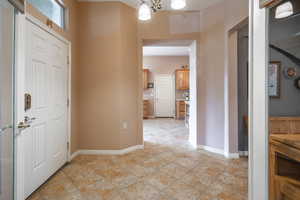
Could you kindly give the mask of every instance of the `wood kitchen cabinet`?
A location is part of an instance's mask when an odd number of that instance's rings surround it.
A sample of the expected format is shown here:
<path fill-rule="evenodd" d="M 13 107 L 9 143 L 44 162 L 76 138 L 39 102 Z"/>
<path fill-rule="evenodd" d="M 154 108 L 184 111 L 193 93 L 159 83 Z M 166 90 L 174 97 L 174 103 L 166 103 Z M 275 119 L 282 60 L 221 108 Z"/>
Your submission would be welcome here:
<path fill-rule="evenodd" d="M 143 103 L 143 118 L 146 119 L 149 117 L 149 108 L 150 104 L 149 100 L 144 100 Z"/>
<path fill-rule="evenodd" d="M 186 111 L 186 106 L 185 101 L 176 101 L 176 118 L 179 119 L 185 119 Z"/>
<path fill-rule="evenodd" d="M 147 89 L 148 87 L 148 81 L 149 77 L 148 79 L 149 75 L 149 69 L 143 69 L 143 89 Z"/>
<path fill-rule="evenodd" d="M 269 173 L 269 178 L 270 182 L 269 187 L 269 200 L 300 200 L 300 134 L 277 134 L 270 136 L 270 140 Z"/>
<path fill-rule="evenodd" d="M 278 134 L 300 134 L 300 117 L 270 117 L 270 121 L 269 125 L 270 129 L 270 133 L 271 135 Z"/>
<path fill-rule="evenodd" d="M 189 88 L 189 76 L 190 70 L 188 69 L 179 69 L 175 71 L 176 83 L 176 89 L 179 90 L 188 90 Z"/>

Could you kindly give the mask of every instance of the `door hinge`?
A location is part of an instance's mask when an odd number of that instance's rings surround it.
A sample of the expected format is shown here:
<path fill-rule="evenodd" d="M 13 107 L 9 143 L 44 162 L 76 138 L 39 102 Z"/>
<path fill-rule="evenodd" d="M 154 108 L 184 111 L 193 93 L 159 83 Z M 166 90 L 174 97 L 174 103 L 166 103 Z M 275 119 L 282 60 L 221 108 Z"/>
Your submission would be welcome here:
<path fill-rule="evenodd" d="M 70 58 L 71 57 L 67 56 L 67 62 L 68 66 L 70 63 Z"/>
<path fill-rule="evenodd" d="M 70 148 L 70 144 L 71 143 L 67 142 L 67 150 L 71 149 Z"/>
<path fill-rule="evenodd" d="M 68 108 L 70 104 L 70 100 L 68 99 L 67 99 L 67 106 Z"/>

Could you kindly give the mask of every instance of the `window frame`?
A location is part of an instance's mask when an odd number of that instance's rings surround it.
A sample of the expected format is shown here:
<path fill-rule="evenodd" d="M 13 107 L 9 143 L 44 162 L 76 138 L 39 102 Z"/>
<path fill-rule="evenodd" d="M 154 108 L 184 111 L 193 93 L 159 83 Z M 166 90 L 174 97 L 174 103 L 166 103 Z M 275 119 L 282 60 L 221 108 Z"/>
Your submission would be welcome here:
<path fill-rule="evenodd" d="M 49 0 L 55 2 L 60 7 L 61 11 L 60 24 L 57 23 L 50 18 L 40 9 L 33 3 L 29 1 L 26 2 L 31 5 L 33 7 L 44 16 L 51 22 L 61 29 L 63 30 L 67 30 L 68 26 L 69 19 L 68 16 L 68 9 L 65 4 L 62 0 Z"/>

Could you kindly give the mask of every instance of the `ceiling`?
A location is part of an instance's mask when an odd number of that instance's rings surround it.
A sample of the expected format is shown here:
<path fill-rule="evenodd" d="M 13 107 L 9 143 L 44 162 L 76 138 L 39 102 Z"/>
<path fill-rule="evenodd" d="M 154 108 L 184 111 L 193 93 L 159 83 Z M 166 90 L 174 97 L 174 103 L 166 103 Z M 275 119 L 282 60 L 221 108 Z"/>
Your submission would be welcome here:
<path fill-rule="evenodd" d="M 224 0 L 187 0 L 187 7 L 183 10 L 202 10 L 208 7 Z M 141 1 L 139 0 L 79 0 L 77 1 L 82 1 L 101 2 L 108 2 L 119 1 L 127 4 L 134 7 L 138 7 Z M 162 0 L 164 10 L 170 10 L 170 1 L 172 0 Z M 144 0 L 149 2 L 152 0 Z"/>

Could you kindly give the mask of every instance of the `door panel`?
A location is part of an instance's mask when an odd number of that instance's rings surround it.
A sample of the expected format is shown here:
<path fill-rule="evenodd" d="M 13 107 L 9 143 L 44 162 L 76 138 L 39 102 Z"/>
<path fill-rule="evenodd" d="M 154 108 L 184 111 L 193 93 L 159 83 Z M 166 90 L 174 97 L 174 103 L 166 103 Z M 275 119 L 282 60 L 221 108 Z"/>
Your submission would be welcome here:
<path fill-rule="evenodd" d="M 14 9 L 12 5 L 5 0 L 0 0 L 0 199 L 7 200 L 13 200 L 14 174 L 13 176 L 14 162 L 14 146 L 13 117 L 14 110 L 13 105 L 14 98 L 13 97 L 14 86 L 13 82 L 14 70 L 13 72 L 14 54 Z"/>
<path fill-rule="evenodd" d="M 173 86 L 172 82 L 173 84 L 172 76 L 168 75 L 162 75 L 155 77 L 155 95 L 156 99 L 155 104 L 155 113 L 156 117 L 173 117 L 174 113 L 173 112 L 173 102 L 172 104 L 173 98 L 173 90 L 174 90 Z"/>
<path fill-rule="evenodd" d="M 31 122 L 31 127 L 26 132 L 26 149 L 31 149 L 26 153 L 26 173 L 25 178 L 28 182 L 25 189 L 27 197 L 42 184 L 67 161 L 67 97 L 68 88 L 67 69 L 67 58 L 68 48 L 66 44 L 27 20 L 27 42 L 26 46 L 27 50 L 26 77 L 26 92 L 32 96 L 32 107 L 24 114 L 30 118 L 28 119 L 37 118 Z"/>

